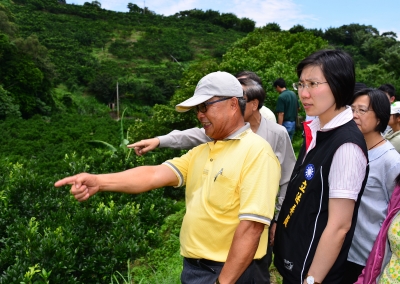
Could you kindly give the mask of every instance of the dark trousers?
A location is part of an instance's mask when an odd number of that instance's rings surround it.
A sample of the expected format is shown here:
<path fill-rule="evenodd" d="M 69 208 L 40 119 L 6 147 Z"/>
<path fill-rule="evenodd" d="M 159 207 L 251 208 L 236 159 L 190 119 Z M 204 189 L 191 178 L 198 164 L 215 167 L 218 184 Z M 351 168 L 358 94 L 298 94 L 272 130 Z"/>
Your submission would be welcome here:
<path fill-rule="evenodd" d="M 270 275 L 269 268 L 272 262 L 272 255 L 273 247 L 269 245 L 268 241 L 267 251 L 265 256 L 260 259 L 255 260 L 254 263 L 255 265 L 254 270 L 255 272 L 254 277 L 255 283 L 260 284 L 270 284 Z M 269 235 L 269 231 L 268 229 L 268 233 Z"/>
<path fill-rule="evenodd" d="M 217 263 L 218 262 L 213 263 L 198 261 L 200 262 L 194 263 L 191 260 L 189 263 L 188 259 L 184 258 L 183 263 L 183 270 L 181 276 L 181 284 L 214 284 L 221 271 L 224 264 L 223 262 Z M 239 284 L 255 284 L 253 277 L 254 275 L 254 260 L 240 277 L 236 283 Z"/>
<path fill-rule="evenodd" d="M 351 284 L 355 283 L 362 272 L 365 266 L 360 265 L 349 261 L 346 262 L 346 267 L 345 272 L 342 279 L 341 284 Z"/>

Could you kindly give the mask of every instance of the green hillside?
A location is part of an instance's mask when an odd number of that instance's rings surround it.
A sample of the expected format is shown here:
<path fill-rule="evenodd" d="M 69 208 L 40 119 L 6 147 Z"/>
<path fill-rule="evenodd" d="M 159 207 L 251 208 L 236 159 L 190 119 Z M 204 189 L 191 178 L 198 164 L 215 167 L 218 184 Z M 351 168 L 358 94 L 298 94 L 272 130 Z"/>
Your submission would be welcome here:
<path fill-rule="evenodd" d="M 179 81 L 185 68 L 190 62 L 207 58 L 220 59 L 230 45 L 249 31 L 254 30 L 254 22 L 247 19 L 239 19 L 233 15 L 226 19 L 217 12 L 210 11 L 209 19 L 213 18 L 214 22 L 191 15 L 194 11 L 182 12 L 174 16 L 166 17 L 148 11 L 144 14 L 133 6 L 130 13 L 119 13 L 105 10 L 94 4 L 87 3 L 83 6 L 64 4 L 55 0 L 33 1 L 7 1 L 2 1 L 1 15 L 3 23 L 11 28 L 3 31 L 3 46 L 16 44 L 1 58 L 24 55 L 24 59 L 14 60 L 2 68 L 2 74 L 15 73 L 19 65 L 30 65 L 34 70 L 25 67 L 23 74 L 2 77 L 1 83 L 5 90 L 11 93 L 24 118 L 28 118 L 37 113 L 48 115 L 56 110 L 74 103 L 74 94 L 94 96 L 98 101 L 104 104 L 115 102 L 116 96 L 116 83 L 119 82 L 119 90 L 123 103 L 127 104 L 152 106 L 157 103 L 166 103 L 179 85 Z M 24 82 L 28 76 L 35 80 L 37 84 Z M 37 98 L 36 102 L 30 97 L 33 92 Z M 53 88 L 57 88 L 63 92 L 54 92 Z M 18 87 L 15 83 L 16 80 L 20 83 Z"/>

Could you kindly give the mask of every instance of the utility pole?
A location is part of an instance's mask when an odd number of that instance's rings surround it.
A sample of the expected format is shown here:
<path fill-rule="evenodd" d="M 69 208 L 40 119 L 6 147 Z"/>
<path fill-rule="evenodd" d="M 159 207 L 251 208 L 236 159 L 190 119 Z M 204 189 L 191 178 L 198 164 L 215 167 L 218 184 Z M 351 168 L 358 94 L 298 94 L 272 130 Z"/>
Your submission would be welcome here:
<path fill-rule="evenodd" d="M 145 8 L 146 8 L 145 4 L 145 0 L 144 1 L 144 2 L 143 14 L 145 14 Z"/>
<path fill-rule="evenodd" d="M 117 94 L 117 120 L 119 120 L 119 97 L 118 84 L 118 80 L 117 82 L 116 90 Z"/>

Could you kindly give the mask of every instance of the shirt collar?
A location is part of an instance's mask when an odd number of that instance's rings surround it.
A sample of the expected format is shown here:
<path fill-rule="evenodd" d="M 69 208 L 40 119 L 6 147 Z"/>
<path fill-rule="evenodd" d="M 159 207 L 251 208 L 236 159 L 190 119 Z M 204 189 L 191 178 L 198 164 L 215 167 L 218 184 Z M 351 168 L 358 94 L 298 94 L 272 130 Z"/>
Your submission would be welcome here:
<path fill-rule="evenodd" d="M 376 148 L 374 148 L 368 151 L 368 153 L 369 163 L 377 159 L 386 153 L 386 152 L 391 150 L 395 148 L 394 147 L 389 141 L 386 141 L 384 144 Z"/>
<path fill-rule="evenodd" d="M 353 119 L 353 113 L 350 107 L 346 105 L 346 109 L 342 112 L 337 115 L 327 123 L 324 127 L 319 130 L 323 131 L 329 131 L 345 124 Z"/>
<path fill-rule="evenodd" d="M 228 136 L 227 138 L 223 139 L 224 141 L 229 140 L 241 139 L 242 138 L 250 131 L 251 133 L 250 124 L 251 123 L 245 122 L 245 125 L 239 129 L 235 132 Z"/>
<path fill-rule="evenodd" d="M 317 131 L 326 132 L 345 124 L 353 119 L 353 114 L 351 108 L 347 105 L 345 110 L 338 114 L 333 118 L 322 128 L 320 126 L 320 121 L 318 116 L 310 122 L 303 123 L 305 129 L 306 137 L 306 149 L 307 153 L 316 146 L 316 135 Z"/>
<path fill-rule="evenodd" d="M 350 107 L 346 105 L 346 109 L 342 112 L 337 115 L 321 128 L 320 126 L 320 122 L 319 117 L 317 117 L 309 123 L 308 124 L 309 129 L 315 134 L 317 130 L 318 131 L 322 131 L 324 132 L 329 131 L 345 124 L 353 119 L 353 114 Z"/>

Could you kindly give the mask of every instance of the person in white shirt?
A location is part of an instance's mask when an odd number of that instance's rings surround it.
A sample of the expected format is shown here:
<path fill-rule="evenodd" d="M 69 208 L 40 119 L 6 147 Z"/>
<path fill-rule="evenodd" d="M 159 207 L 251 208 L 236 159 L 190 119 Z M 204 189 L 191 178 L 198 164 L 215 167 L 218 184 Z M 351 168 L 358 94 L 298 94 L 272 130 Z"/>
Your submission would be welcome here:
<path fill-rule="evenodd" d="M 313 120 L 304 123 L 305 139 L 292 175 L 277 223 L 274 250 L 274 264 L 283 278 L 284 284 L 311 284 L 315 283 L 334 284 L 340 283 L 354 231 L 358 207 L 367 176 L 367 149 L 364 138 L 354 122 L 351 109 L 348 105 L 352 99 L 355 82 L 355 72 L 354 63 L 349 54 L 339 50 L 321 50 L 312 54 L 300 62 L 297 67 L 298 82 L 293 85 L 298 91 L 300 99 L 307 115 L 317 117 Z"/>

